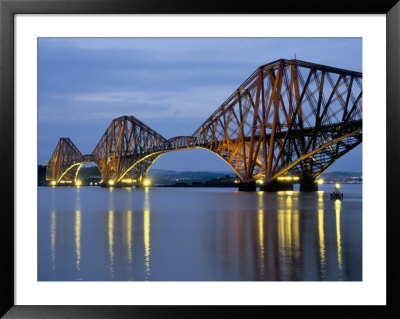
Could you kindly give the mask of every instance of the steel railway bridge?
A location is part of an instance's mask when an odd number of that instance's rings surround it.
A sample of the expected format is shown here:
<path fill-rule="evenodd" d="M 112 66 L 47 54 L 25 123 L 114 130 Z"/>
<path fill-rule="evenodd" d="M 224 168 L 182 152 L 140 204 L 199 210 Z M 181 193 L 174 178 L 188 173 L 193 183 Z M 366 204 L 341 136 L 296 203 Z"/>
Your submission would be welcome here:
<path fill-rule="evenodd" d="M 69 183 L 74 185 L 81 165 L 92 161 L 99 167 L 103 180 L 103 185 L 114 186 L 133 183 L 140 185 L 149 169 L 156 159 L 165 153 L 178 150 L 204 148 L 216 154 L 230 166 L 240 179 L 239 190 L 256 190 L 256 182 L 262 183 L 261 188 L 268 191 L 273 191 L 293 187 L 293 181 L 300 182 L 300 190 L 312 191 L 317 189 L 315 181 L 321 173 L 339 158 L 354 148 L 362 142 L 362 73 L 296 60 L 281 59 L 259 67 L 191 136 L 180 136 L 167 139 L 133 116 L 123 116 L 113 120 L 91 154 L 82 154 L 69 138 L 60 138 L 51 158 L 47 164 L 46 179 L 54 185 Z"/>

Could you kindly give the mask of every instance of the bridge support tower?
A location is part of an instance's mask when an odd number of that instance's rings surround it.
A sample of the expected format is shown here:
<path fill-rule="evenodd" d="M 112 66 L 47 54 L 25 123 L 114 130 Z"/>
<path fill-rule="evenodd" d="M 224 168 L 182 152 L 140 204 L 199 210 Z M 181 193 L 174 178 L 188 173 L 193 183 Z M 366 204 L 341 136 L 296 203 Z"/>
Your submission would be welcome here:
<path fill-rule="evenodd" d="M 305 177 L 300 180 L 300 191 L 307 192 L 319 191 L 318 190 L 318 185 L 315 181 L 315 180 L 309 177 Z"/>
<path fill-rule="evenodd" d="M 119 182 L 120 183 L 115 183 L 111 184 L 105 181 L 103 181 L 100 185 L 101 187 L 108 188 L 120 188 L 124 185 L 123 184 Z"/>
<path fill-rule="evenodd" d="M 260 186 L 260 191 L 274 192 L 281 191 L 288 191 L 293 190 L 293 184 L 295 184 L 291 181 L 283 181 L 273 180 Z"/>
<path fill-rule="evenodd" d="M 252 192 L 256 191 L 256 183 L 254 182 L 248 182 L 246 183 L 243 182 L 239 183 L 239 191 L 243 191 Z"/>

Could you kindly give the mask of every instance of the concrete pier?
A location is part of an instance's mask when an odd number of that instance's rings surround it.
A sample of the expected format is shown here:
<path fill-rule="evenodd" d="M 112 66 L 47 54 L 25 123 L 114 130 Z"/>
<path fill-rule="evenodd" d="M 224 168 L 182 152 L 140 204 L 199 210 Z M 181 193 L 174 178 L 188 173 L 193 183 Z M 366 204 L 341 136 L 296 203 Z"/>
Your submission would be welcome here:
<path fill-rule="evenodd" d="M 254 182 L 251 182 L 247 183 L 239 183 L 239 191 L 243 191 L 252 192 L 256 191 L 256 183 Z"/>
<path fill-rule="evenodd" d="M 295 184 L 291 181 L 280 181 L 274 180 L 260 186 L 260 190 L 262 191 L 273 192 L 282 191 L 286 191 L 293 190 L 293 184 Z"/>
<path fill-rule="evenodd" d="M 106 182 L 104 182 L 100 184 L 101 187 L 108 188 L 121 188 L 123 186 L 122 183 L 118 183 L 112 184 L 112 185 Z"/>
<path fill-rule="evenodd" d="M 307 192 L 319 191 L 318 190 L 318 185 L 315 181 L 315 180 L 308 178 L 304 178 L 300 180 L 300 191 Z"/>

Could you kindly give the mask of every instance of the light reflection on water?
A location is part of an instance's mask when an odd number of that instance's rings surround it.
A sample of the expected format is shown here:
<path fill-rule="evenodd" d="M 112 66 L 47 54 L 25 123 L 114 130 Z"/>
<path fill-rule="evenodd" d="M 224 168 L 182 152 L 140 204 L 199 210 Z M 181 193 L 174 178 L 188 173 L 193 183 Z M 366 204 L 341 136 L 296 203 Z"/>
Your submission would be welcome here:
<path fill-rule="evenodd" d="M 362 280 L 361 207 L 361 185 L 343 185 L 342 190 L 345 194 L 344 202 L 329 200 L 330 188 L 314 193 L 302 193 L 297 191 L 245 193 L 229 188 L 218 189 L 182 188 L 107 189 L 90 187 L 72 188 L 39 187 L 39 239 L 38 256 L 39 280 L 118 280 L 191 281 L 260 280 L 277 281 Z"/>
<path fill-rule="evenodd" d="M 150 214 L 149 193 L 149 189 L 150 188 L 146 187 L 144 189 L 145 193 L 144 210 L 143 224 L 144 236 L 144 245 L 145 265 L 145 280 L 149 280 L 150 278 Z"/>
<path fill-rule="evenodd" d="M 56 215 L 55 211 L 52 211 L 51 214 L 50 234 L 51 255 L 51 259 L 52 271 L 54 272 L 56 268 L 55 266 L 56 264 L 55 260 L 56 254 L 55 248 L 56 242 Z"/>
<path fill-rule="evenodd" d="M 335 200 L 335 206 L 336 226 L 337 246 L 337 258 L 338 266 L 340 274 L 340 278 L 341 278 L 342 264 L 342 253 L 341 234 L 340 220 L 341 206 L 341 201 L 339 200 Z"/>
<path fill-rule="evenodd" d="M 77 210 L 75 214 L 75 235 L 76 255 L 76 268 L 78 272 L 80 272 L 80 268 L 81 252 L 80 254 L 81 248 L 81 239 L 80 241 L 81 235 L 81 214 L 79 210 Z"/>
<path fill-rule="evenodd" d="M 319 190 L 318 195 L 318 227 L 319 243 L 320 263 L 321 271 L 321 275 L 322 279 L 325 279 L 325 244 L 324 223 L 324 207 L 323 192 Z"/>
<path fill-rule="evenodd" d="M 109 259 L 109 263 L 110 275 L 111 279 L 114 278 L 114 233 L 114 212 L 111 210 L 109 210 L 108 215 L 108 245 Z"/>
<path fill-rule="evenodd" d="M 264 192 L 259 191 L 258 196 L 258 227 L 259 239 L 258 243 L 260 251 L 259 252 L 260 256 L 259 261 L 259 267 L 261 271 L 260 280 L 264 280 L 264 265 L 265 261 L 264 256 L 264 213 L 262 197 Z"/>

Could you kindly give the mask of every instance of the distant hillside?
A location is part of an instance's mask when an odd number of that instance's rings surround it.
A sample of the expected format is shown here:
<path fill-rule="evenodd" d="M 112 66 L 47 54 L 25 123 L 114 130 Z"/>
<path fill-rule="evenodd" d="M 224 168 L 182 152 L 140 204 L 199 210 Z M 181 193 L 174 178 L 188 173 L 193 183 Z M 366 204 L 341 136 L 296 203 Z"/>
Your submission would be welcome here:
<path fill-rule="evenodd" d="M 214 174 L 235 174 L 231 171 L 191 171 L 185 170 L 187 171 L 182 171 L 168 170 L 151 168 L 148 173 L 149 174 L 157 175 L 174 174 L 184 174 L 189 173 L 187 174 L 197 173 L 201 174 L 205 173 Z"/>
<path fill-rule="evenodd" d="M 344 176 L 351 176 L 360 177 L 362 176 L 362 172 L 349 172 L 339 171 L 335 171 L 333 172 L 324 172 L 320 175 L 325 176 L 337 176 L 335 177 Z"/>
<path fill-rule="evenodd" d="M 235 177 L 236 175 L 235 173 L 223 172 L 216 172 L 194 171 L 178 171 L 168 170 L 154 169 L 150 169 L 147 175 L 147 177 L 151 179 L 153 184 L 174 184 L 177 182 L 186 183 L 190 184 L 194 182 L 204 182 L 212 179 L 216 179 L 229 176 L 230 177 Z"/>

